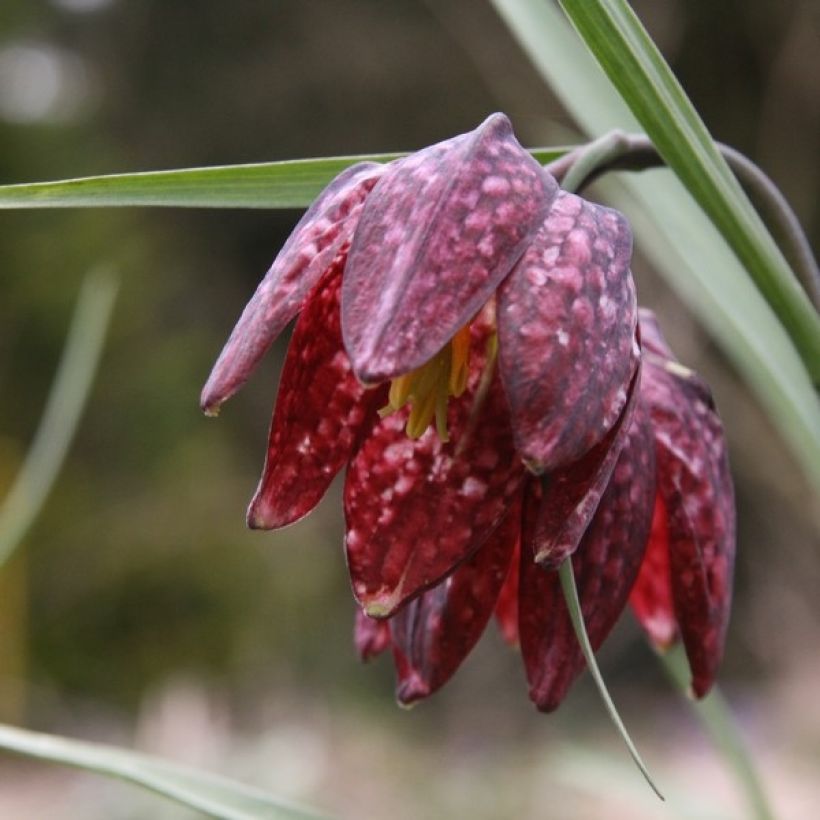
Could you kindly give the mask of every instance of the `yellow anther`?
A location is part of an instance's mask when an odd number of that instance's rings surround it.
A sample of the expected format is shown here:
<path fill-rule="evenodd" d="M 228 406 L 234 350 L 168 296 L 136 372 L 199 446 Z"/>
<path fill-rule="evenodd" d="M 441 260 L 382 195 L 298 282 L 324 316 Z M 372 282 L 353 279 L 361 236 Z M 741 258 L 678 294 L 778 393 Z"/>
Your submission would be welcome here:
<path fill-rule="evenodd" d="M 443 392 L 439 392 L 436 397 L 435 414 L 435 420 L 437 433 L 441 441 L 445 443 L 449 441 L 449 435 L 447 425 L 447 419 L 448 395 Z"/>
<path fill-rule="evenodd" d="M 388 394 L 388 404 L 378 412 L 383 417 L 397 411 L 407 403 L 411 405 L 405 431 L 410 438 L 420 438 L 435 419 L 436 432 L 442 441 L 448 441 L 447 420 L 447 407 L 450 396 L 459 397 L 466 388 L 469 371 L 470 329 L 468 324 L 459 330 L 452 339 L 433 357 L 421 367 L 393 379 Z"/>
<path fill-rule="evenodd" d="M 390 407 L 394 410 L 401 408 L 407 401 L 410 395 L 412 384 L 412 373 L 394 378 L 391 383 L 388 400 Z"/>
<path fill-rule="evenodd" d="M 455 397 L 460 396 L 466 388 L 469 369 L 470 335 L 470 327 L 468 323 L 458 331 L 450 342 L 451 352 L 451 365 L 449 381 L 449 393 Z"/>

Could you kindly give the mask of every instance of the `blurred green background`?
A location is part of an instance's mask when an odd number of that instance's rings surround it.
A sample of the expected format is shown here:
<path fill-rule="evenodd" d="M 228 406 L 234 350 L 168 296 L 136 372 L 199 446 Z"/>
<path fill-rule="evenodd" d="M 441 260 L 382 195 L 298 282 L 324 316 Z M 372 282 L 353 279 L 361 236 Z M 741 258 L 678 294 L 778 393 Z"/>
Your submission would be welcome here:
<path fill-rule="evenodd" d="M 121 269 L 124 279 L 100 373 L 70 457 L 43 514 L 18 555 L 0 574 L 0 720 L 133 746 L 240 777 L 347 817 L 743 817 L 742 800 L 626 615 L 602 653 L 602 666 L 627 721 L 673 805 L 661 810 L 625 757 L 588 680 L 580 681 L 556 715 L 539 717 L 529 703 L 518 659 L 490 632 L 448 688 L 409 714 L 395 709 L 389 660 L 361 667 L 349 642 L 353 608 L 345 572 L 338 487 L 311 518 L 279 534 L 249 533 L 243 511 L 258 478 L 284 341 L 216 423 L 198 413 L 198 391 L 241 308 L 295 221 L 298 212 L 95 210 L 0 213 L 0 491 L 9 484 L 33 434 L 55 369 L 82 276 L 100 261 Z M 114 172 L 413 149 L 472 128 L 494 109 L 508 112 L 524 145 L 566 144 L 576 132 L 488 4 L 474 0 L 281 0 L 142 0 L 2 0 L 0 7 L 0 183 L 12 183 Z M 739 510 L 737 593 L 722 681 L 763 770 L 773 801 L 784 817 L 812 817 L 819 797 L 820 715 L 816 707 L 820 626 L 817 500 L 753 399 L 706 336 L 639 256 L 634 264 L 642 302 L 657 309 L 677 354 L 711 381 L 730 439 Z M 633 3 L 716 137 L 750 154 L 790 197 L 816 249 L 820 244 L 820 7 L 815 0 L 637 0 Z M 93 778 L 0 759 L 0 818 L 187 817 L 184 811 Z"/>

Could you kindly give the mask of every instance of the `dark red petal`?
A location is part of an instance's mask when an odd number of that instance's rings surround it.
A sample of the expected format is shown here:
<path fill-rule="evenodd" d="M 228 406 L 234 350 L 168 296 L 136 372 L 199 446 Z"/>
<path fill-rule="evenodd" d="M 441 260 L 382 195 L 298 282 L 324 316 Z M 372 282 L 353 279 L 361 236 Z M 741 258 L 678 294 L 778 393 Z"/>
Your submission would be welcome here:
<path fill-rule="evenodd" d="M 636 371 L 627 393 L 627 401 L 618 420 L 603 440 L 578 461 L 541 478 L 542 491 L 540 503 L 530 540 L 536 561 L 546 569 L 557 569 L 566 557 L 575 551 L 597 508 L 627 437 L 638 404 L 640 368 Z"/>
<path fill-rule="evenodd" d="M 501 634 L 506 643 L 513 647 L 517 647 L 519 643 L 518 623 L 519 619 L 518 606 L 520 566 L 520 537 L 516 542 L 513 555 L 511 559 L 508 572 L 498 597 L 494 613 Z"/>
<path fill-rule="evenodd" d="M 412 370 L 432 358 L 456 332 L 478 312 L 511 269 L 538 228 L 557 189 L 557 184 L 517 142 L 507 117 L 495 113 L 473 132 L 424 149 L 391 166 L 367 199 L 351 248 L 342 291 L 342 322 L 345 345 L 359 378 L 373 384 Z"/>
<path fill-rule="evenodd" d="M 343 246 L 349 243 L 366 197 L 385 170 L 385 166 L 372 163 L 360 163 L 345 170 L 330 183 L 302 217 L 244 310 L 212 370 L 201 396 L 201 406 L 205 412 L 212 415 L 217 413 L 220 405 L 234 394 L 246 381 L 274 340 L 302 307 L 306 297 Z"/>
<path fill-rule="evenodd" d="M 347 473 L 344 493 L 347 558 L 354 594 L 370 616 L 387 617 L 403 603 L 438 582 L 478 548 L 503 518 L 523 479 L 524 471 L 513 448 L 506 401 L 496 373 L 477 417 L 470 419 L 481 371 L 483 341 L 474 335 L 469 388 L 460 399 L 450 401 L 448 412 L 449 443 L 443 444 L 432 427 L 417 441 L 405 435 L 406 409 L 386 417 L 375 427 L 351 463 Z"/>
<path fill-rule="evenodd" d="M 355 617 L 354 632 L 354 643 L 357 653 L 362 661 L 368 661 L 385 651 L 391 645 L 390 628 L 390 622 L 383 619 L 379 620 L 368 617 L 361 609 L 357 608 Z"/>
<path fill-rule="evenodd" d="M 637 578 L 630 595 L 629 602 L 638 620 L 655 646 L 661 649 L 666 649 L 675 641 L 678 633 L 672 594 L 669 545 L 668 519 L 665 505 L 661 496 L 657 493 L 655 502 L 649 543 Z"/>
<path fill-rule="evenodd" d="M 389 620 L 397 675 L 397 699 L 405 705 L 428 696 L 445 684 L 455 672 L 480 638 L 492 613 L 508 570 L 520 527 L 520 503 L 515 503 L 505 519 L 475 553 L 442 582 L 411 602 Z"/>
<path fill-rule="evenodd" d="M 552 471 L 579 460 L 606 436 L 620 416 L 627 401 L 627 391 L 638 364 L 639 350 L 636 338 L 637 312 L 634 284 L 629 270 L 633 235 L 623 215 L 562 191 L 556 197 L 541 229 L 498 293 L 499 368 L 510 404 L 516 444 L 528 467 L 536 474 Z"/>
<path fill-rule="evenodd" d="M 650 529 L 655 489 L 654 456 L 651 432 L 645 413 L 640 412 L 635 415 L 626 443 L 593 520 L 572 560 L 582 610 L 591 645 L 597 650 L 612 629 L 624 607 L 641 563 Z M 557 571 L 547 571 L 533 563 L 528 550 L 522 549 L 519 610 L 521 647 L 530 688 L 530 696 L 540 710 L 549 711 L 557 707 L 585 664 L 564 600 Z M 525 513 L 522 543 L 526 544 L 528 521 L 538 499 L 530 498 L 530 514 Z M 533 481 L 531 487 L 537 492 L 538 485 Z"/>
<path fill-rule="evenodd" d="M 651 354 L 646 356 L 642 398 L 650 409 L 658 457 L 658 489 L 667 509 L 672 587 L 678 624 L 693 674 L 692 689 L 698 697 L 705 695 L 713 683 L 723 652 L 730 611 L 735 549 L 735 519 L 734 496 L 723 429 L 708 388 L 697 375 L 676 364 Z"/>
<path fill-rule="evenodd" d="M 367 391 L 352 374 L 349 360 L 342 347 L 339 314 L 339 295 L 344 258 L 340 256 L 331 265 L 310 295 L 294 329 L 282 374 L 270 431 L 267 455 L 261 481 L 248 511 L 248 526 L 258 529 L 274 529 L 292 523 L 310 512 L 320 500 L 336 474 L 349 459 L 360 442 L 362 431 L 369 429 L 377 419 L 377 409 L 386 402 L 386 387 Z"/>

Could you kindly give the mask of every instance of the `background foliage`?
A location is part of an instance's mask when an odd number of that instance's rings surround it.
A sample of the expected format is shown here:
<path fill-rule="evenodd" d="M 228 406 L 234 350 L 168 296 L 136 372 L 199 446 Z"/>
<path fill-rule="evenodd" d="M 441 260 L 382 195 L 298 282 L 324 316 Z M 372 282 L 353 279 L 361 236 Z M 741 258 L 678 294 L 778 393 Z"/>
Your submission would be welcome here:
<path fill-rule="evenodd" d="M 366 804 L 369 816 L 415 817 L 424 812 L 544 817 L 545 806 L 559 804 L 581 816 L 610 816 L 612 794 L 631 818 L 641 810 L 643 783 L 587 752 L 606 744 L 609 730 L 586 680 L 555 717 L 533 720 L 517 661 L 495 640 L 486 641 L 449 688 L 408 717 L 393 708 L 388 664 L 360 668 L 348 643 L 352 608 L 342 559 L 338 492 L 309 520 L 276 536 L 245 532 L 241 513 L 256 482 L 283 346 L 216 424 L 198 415 L 198 389 L 242 305 L 297 217 L 298 212 L 93 211 L 0 214 L 0 385 L 0 483 L 9 482 L 37 424 L 82 276 L 101 259 L 122 269 L 124 279 L 99 379 L 69 462 L 24 552 L 0 579 L 0 715 L 4 720 L 137 746 L 232 773 L 349 816 Z M 572 125 L 489 6 L 473 2 L 240 0 L 229 12 L 220 0 L 120 2 L 108 0 L 5 0 L 0 8 L 0 182 L 9 183 L 87 174 L 412 149 L 471 128 L 493 109 L 508 112 L 524 145 L 573 142 Z M 816 797 L 801 767 L 812 767 L 820 733 L 808 686 L 819 670 L 804 650 L 820 636 L 816 509 L 809 489 L 757 405 L 703 332 L 640 258 L 636 261 L 641 299 L 658 310 L 678 355 L 711 380 L 730 435 L 740 511 L 738 591 L 723 681 L 754 718 L 746 727 L 763 757 L 776 802 L 797 817 Z M 815 45 L 820 28 L 816 4 L 806 1 L 633 3 L 716 137 L 750 154 L 771 174 L 793 202 L 816 248 L 820 242 L 820 66 Z M 672 700 L 636 630 L 626 622 L 601 657 L 625 716 L 667 782 L 706 791 L 705 808 L 737 805 L 697 735 Z M 120 792 L 0 760 L 0 814 L 23 817 L 140 817 L 139 802 L 124 810 Z M 614 780 L 602 805 L 578 778 L 596 767 Z"/>

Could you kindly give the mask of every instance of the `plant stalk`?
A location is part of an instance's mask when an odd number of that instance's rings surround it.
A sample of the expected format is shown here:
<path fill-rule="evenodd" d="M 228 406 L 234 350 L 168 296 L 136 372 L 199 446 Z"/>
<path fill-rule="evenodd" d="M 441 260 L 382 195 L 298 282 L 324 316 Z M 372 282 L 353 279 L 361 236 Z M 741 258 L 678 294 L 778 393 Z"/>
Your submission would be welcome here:
<path fill-rule="evenodd" d="M 667 651 L 658 653 L 659 660 L 666 674 L 685 698 L 704 730 L 734 775 L 746 799 L 750 814 L 755 820 L 774 820 L 774 815 L 767 798 L 754 762 L 728 703 L 720 690 L 716 686 L 710 694 L 701 700 L 694 700 L 689 693 L 690 670 L 683 648 L 679 645 Z"/>

